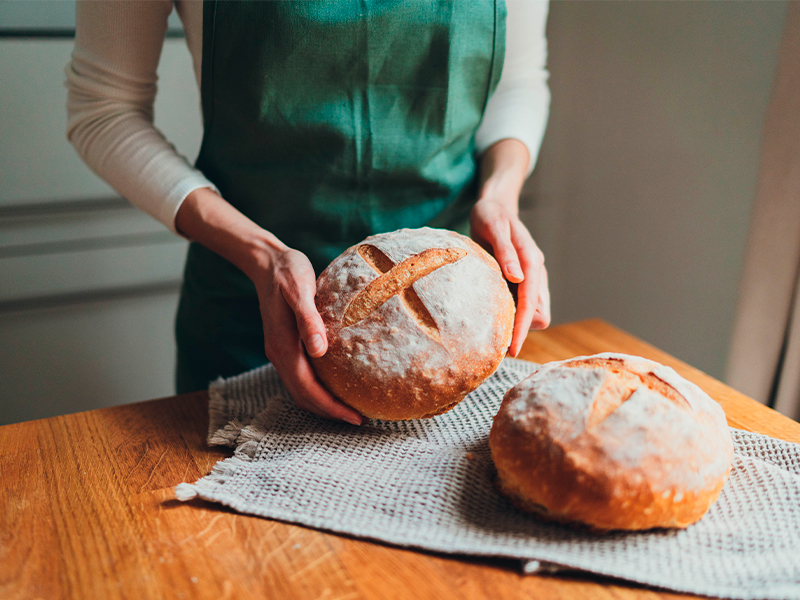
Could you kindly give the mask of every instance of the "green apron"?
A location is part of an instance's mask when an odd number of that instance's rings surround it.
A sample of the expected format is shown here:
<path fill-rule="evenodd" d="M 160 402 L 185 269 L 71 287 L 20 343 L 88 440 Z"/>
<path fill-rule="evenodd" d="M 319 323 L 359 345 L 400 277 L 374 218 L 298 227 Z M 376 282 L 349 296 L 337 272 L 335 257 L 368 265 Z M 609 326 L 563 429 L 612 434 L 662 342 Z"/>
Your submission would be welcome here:
<path fill-rule="evenodd" d="M 232 205 L 288 245 L 307 254 L 317 274 L 343 250 L 370 235 L 405 227 L 433 226 L 466 231 L 469 211 L 475 199 L 474 135 L 502 70 L 505 41 L 505 7 L 502 0 L 308 0 L 301 2 L 205 1 L 203 12 L 202 98 L 204 135 L 197 165 Z M 218 376 L 230 376 L 266 363 L 258 302 L 252 282 L 236 267 L 195 242 L 189 248 L 176 324 L 178 349 L 177 392 L 203 389 Z"/>

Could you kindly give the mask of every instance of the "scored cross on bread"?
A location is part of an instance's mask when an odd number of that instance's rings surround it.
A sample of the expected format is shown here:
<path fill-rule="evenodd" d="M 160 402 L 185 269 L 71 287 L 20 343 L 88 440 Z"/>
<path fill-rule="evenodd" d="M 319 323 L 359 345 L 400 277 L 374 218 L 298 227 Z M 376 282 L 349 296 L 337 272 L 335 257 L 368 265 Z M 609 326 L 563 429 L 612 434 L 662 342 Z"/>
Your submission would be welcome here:
<path fill-rule="evenodd" d="M 576 360 L 566 361 L 563 366 L 574 368 L 603 368 L 610 374 L 595 393 L 595 398 L 587 417 L 586 430 L 595 427 L 607 418 L 624 403 L 629 400 L 640 387 L 656 392 L 676 405 L 691 412 L 692 408 L 687 399 L 671 385 L 655 374 L 646 363 L 625 360 L 614 357 L 603 358 L 595 356 Z"/>
<path fill-rule="evenodd" d="M 414 314 L 419 324 L 427 334 L 438 342 L 440 338 L 439 328 L 422 301 L 411 286 L 414 282 L 447 264 L 453 263 L 467 255 L 466 250 L 458 248 L 432 248 L 408 258 L 399 264 L 395 263 L 373 245 L 364 244 L 358 247 L 358 253 L 366 262 L 381 275 L 371 282 L 359 293 L 352 300 L 345 311 L 342 321 L 342 327 L 348 327 L 362 320 L 395 295 L 399 295 L 403 303 L 410 312 Z"/>

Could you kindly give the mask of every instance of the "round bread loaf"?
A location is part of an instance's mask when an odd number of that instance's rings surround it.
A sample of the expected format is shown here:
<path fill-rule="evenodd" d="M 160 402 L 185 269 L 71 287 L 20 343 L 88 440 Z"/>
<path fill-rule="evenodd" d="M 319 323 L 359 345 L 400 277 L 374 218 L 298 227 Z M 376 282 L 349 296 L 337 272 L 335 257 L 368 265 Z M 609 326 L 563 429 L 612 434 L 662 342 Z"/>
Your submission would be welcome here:
<path fill-rule="evenodd" d="M 673 527 L 684 528 L 700 519 L 717 498 L 730 473 L 733 448 L 723 409 L 697 386 L 678 375 L 673 369 L 643 358 L 610 353 L 545 364 L 507 392 L 491 427 L 490 446 L 500 491 L 518 507 L 552 521 L 584 524 L 595 530 L 635 530 Z"/>
<path fill-rule="evenodd" d="M 448 411 L 495 371 L 510 345 L 515 309 L 514 302 L 497 262 L 471 239 L 445 229 L 408 229 L 372 236 L 345 251 L 324 270 L 317 280 L 316 305 L 326 325 L 329 347 L 323 357 L 311 359 L 317 376 L 334 395 L 369 418 L 396 420 L 430 417 Z"/>

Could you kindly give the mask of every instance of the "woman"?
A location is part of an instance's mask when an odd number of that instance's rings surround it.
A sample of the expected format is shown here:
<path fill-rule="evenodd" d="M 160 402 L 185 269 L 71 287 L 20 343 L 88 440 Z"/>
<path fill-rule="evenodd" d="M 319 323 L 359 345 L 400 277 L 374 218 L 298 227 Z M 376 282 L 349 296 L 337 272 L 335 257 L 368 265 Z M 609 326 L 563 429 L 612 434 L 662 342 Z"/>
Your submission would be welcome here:
<path fill-rule="evenodd" d="M 321 416 L 361 424 L 362 416 L 333 397 L 315 378 L 306 355 L 321 356 L 328 348 L 324 326 L 314 304 L 315 274 L 346 248 L 373 233 L 427 225 L 465 231 L 494 253 L 507 279 L 518 286 L 518 307 L 510 353 L 517 354 L 529 328 L 545 328 L 549 322 L 549 295 L 543 257 L 518 215 L 518 195 L 538 152 L 550 101 L 546 83 L 544 29 L 548 5 L 542 2 L 475 0 L 435 1 L 175 2 L 200 84 L 204 125 L 203 144 L 193 169 L 151 124 L 156 69 L 172 1 L 78 2 L 75 51 L 68 72 L 69 138 L 88 165 L 125 197 L 191 241 L 176 322 L 178 393 L 205 388 L 210 380 L 272 362 L 298 406 Z"/>

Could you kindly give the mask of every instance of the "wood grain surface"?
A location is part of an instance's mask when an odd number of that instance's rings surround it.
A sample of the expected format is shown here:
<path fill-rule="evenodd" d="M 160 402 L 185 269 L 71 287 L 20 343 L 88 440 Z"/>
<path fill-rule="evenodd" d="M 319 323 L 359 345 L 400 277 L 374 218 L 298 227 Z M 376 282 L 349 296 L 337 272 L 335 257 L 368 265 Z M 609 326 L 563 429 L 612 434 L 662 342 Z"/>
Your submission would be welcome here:
<path fill-rule="evenodd" d="M 285 598 L 310 599 L 415 598 L 646 599 L 687 597 L 590 576 L 521 576 L 516 561 L 458 558 L 400 549 L 260 518 L 245 516 L 200 500 L 180 504 L 171 489 L 180 482 L 193 481 L 207 474 L 215 463 L 231 453 L 206 446 L 207 394 L 198 393 L 0 427 L 0 598 L 11 599 Z M 539 363 L 608 350 L 636 354 L 671 365 L 722 403 L 732 425 L 800 443 L 800 424 L 786 418 L 662 352 L 599 320 L 590 320 L 529 334 L 522 357 Z"/>

